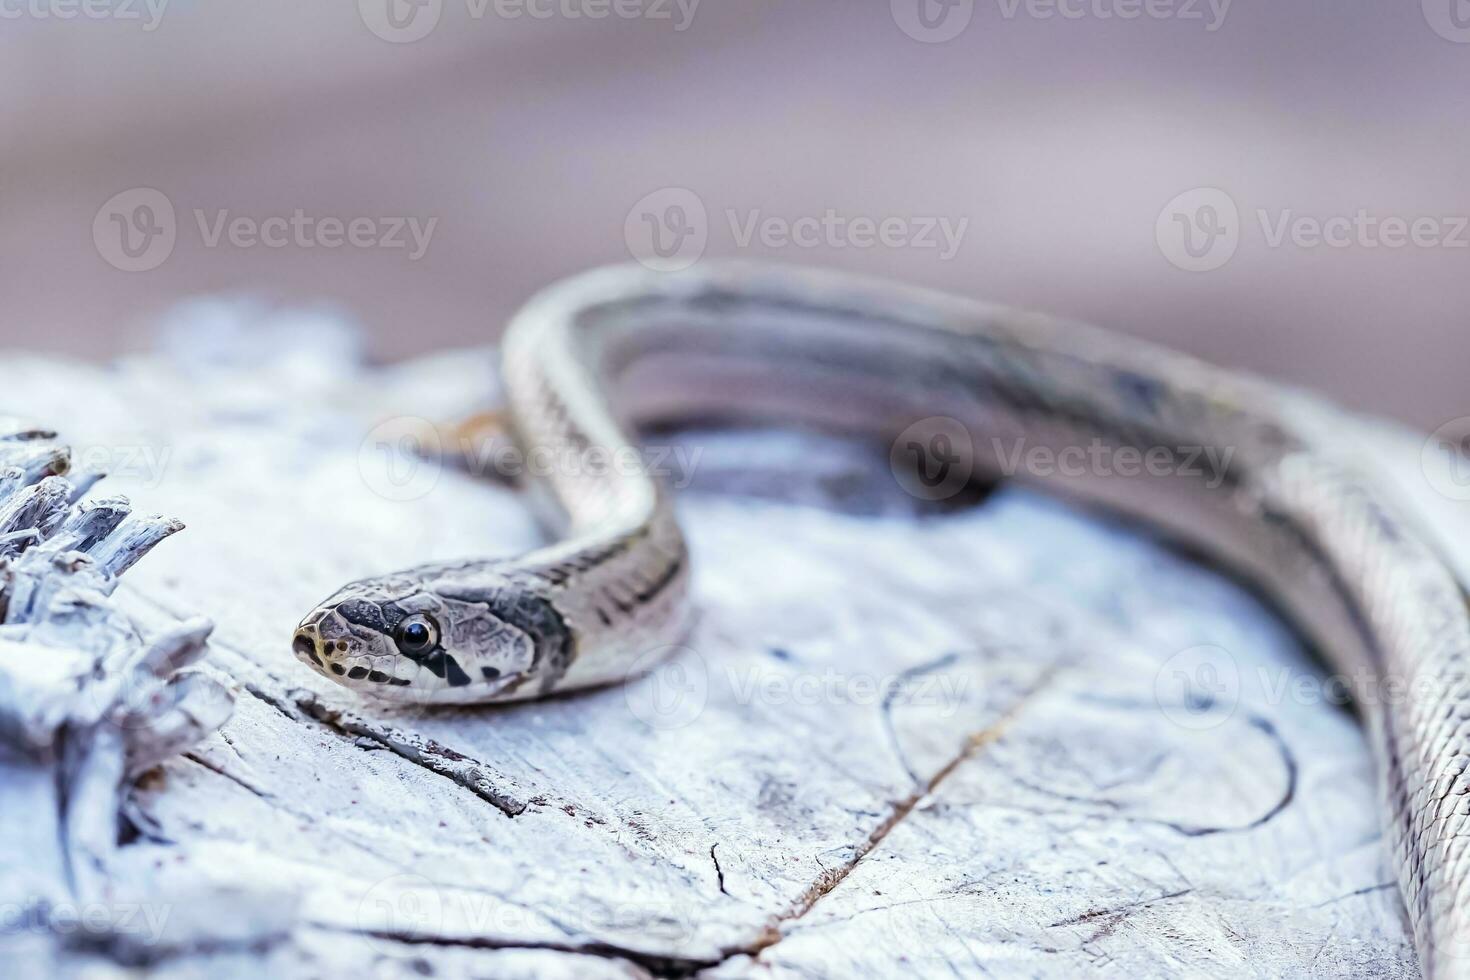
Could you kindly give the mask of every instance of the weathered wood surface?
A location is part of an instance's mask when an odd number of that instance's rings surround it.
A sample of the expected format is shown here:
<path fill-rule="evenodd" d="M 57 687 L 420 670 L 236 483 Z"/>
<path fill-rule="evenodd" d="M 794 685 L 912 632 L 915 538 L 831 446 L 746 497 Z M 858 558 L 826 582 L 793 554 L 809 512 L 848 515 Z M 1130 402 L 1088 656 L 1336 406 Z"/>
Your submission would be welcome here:
<path fill-rule="evenodd" d="M 212 734 L 230 714 L 231 700 L 224 686 L 190 667 L 206 653 L 210 622 L 199 618 L 161 624 L 159 631 L 144 631 L 113 598 L 120 576 L 180 526 L 173 518 L 135 513 L 125 497 L 87 498 L 101 473 L 75 465 L 68 448 L 49 431 L 0 417 L 0 946 L 76 938 L 78 921 L 99 941 L 133 916 L 114 895 L 113 863 L 120 840 L 119 819 L 134 778 Z M 15 953 L 17 963 L 31 967 L 25 950 Z"/>
<path fill-rule="evenodd" d="M 186 521 L 188 530 L 133 571 L 118 601 L 158 626 L 198 612 L 217 620 L 209 669 L 238 690 L 236 713 L 214 738 L 147 774 L 127 800 L 123 843 L 108 866 L 110 899 L 141 904 L 134 922 L 93 933 L 11 922 L 0 949 L 23 973 L 145 965 L 160 976 L 363 973 L 371 976 L 916 975 L 1037 976 L 1413 976 L 1417 972 L 1379 832 L 1370 757 L 1349 713 L 1312 696 L 1318 672 L 1290 633 L 1239 587 L 1133 533 L 1012 489 L 968 509 L 928 513 L 896 489 L 880 450 L 792 435 L 686 433 L 674 440 L 694 478 L 680 505 L 691 534 L 701 621 L 682 654 L 629 686 L 517 707 L 389 711 L 358 700 L 300 668 L 289 654 L 290 631 L 307 606 L 350 578 L 436 558 L 520 550 L 538 539 L 524 506 L 508 490 L 446 468 L 423 497 L 391 500 L 433 468 L 386 483 L 372 427 L 391 415 L 458 418 L 493 401 L 489 352 L 451 353 L 381 370 L 359 364 L 351 336 L 325 320 L 273 318 L 241 307 L 198 306 L 161 353 L 106 368 L 12 356 L 5 398 L 111 458 L 117 486 Z M 44 807 L 3 785 L 5 809 Z"/>

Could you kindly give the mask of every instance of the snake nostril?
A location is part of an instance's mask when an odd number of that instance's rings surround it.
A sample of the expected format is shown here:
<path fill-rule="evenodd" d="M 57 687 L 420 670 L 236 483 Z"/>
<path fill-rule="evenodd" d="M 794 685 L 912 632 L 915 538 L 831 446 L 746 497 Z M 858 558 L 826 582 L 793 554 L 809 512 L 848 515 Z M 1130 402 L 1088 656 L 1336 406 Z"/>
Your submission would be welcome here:
<path fill-rule="evenodd" d="M 303 630 L 296 634 L 292 644 L 293 650 L 298 656 L 306 657 L 320 666 L 321 662 L 318 653 L 317 644 L 313 635 Z"/>

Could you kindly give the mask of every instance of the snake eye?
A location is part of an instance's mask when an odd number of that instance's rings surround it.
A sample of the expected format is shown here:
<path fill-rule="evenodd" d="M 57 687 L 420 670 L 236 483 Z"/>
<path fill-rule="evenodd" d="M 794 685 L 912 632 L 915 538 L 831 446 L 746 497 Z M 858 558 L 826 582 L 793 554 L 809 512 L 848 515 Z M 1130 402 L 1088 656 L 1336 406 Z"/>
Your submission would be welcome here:
<path fill-rule="evenodd" d="M 431 617 L 424 615 L 416 615 L 401 621 L 395 632 L 395 641 L 400 652 L 409 657 L 423 656 L 437 646 L 439 641 L 439 632 L 437 624 Z"/>

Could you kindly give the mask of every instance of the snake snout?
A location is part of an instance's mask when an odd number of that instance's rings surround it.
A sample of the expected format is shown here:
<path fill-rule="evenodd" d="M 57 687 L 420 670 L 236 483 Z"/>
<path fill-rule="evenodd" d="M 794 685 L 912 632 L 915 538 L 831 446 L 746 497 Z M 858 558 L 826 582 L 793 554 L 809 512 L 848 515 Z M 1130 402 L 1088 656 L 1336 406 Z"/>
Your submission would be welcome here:
<path fill-rule="evenodd" d="M 301 627 L 295 633 L 291 647 L 298 657 L 309 661 L 320 668 L 325 666 L 321 657 L 322 651 L 320 635 L 314 627 Z"/>

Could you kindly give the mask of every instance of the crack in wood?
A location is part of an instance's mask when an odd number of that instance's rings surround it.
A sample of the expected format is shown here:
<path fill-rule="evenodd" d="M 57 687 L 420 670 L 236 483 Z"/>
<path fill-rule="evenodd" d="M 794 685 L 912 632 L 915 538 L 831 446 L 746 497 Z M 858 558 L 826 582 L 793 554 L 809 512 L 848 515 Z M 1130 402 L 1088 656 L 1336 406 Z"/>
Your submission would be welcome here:
<path fill-rule="evenodd" d="M 160 945 L 150 946 L 129 941 L 117 936 L 90 936 L 84 931 L 61 937 L 71 949 L 104 957 L 121 967 L 136 970 L 144 970 L 193 958 L 207 958 L 223 954 L 240 953 L 262 956 L 277 946 L 290 940 L 293 936 L 288 929 L 256 936 L 248 940 L 234 941 L 211 939 L 196 940 L 186 947 Z"/>
<path fill-rule="evenodd" d="M 711 845 L 709 852 L 712 861 L 716 872 L 719 891 L 726 896 L 730 894 L 726 889 L 725 880 L 725 876 L 716 853 L 718 842 Z"/>
<path fill-rule="evenodd" d="M 1172 892 L 1150 898 L 1142 899 L 1109 908 L 1092 910 L 1076 916 L 1050 923 L 1047 928 L 1056 928 L 1087 923 L 1106 916 L 1125 915 L 1161 902 L 1190 894 L 1194 889 L 1186 887 Z"/>
<path fill-rule="evenodd" d="M 825 870 L 805 892 L 769 925 L 762 936 L 746 951 L 756 958 L 778 944 L 785 935 L 785 928 L 799 920 L 836 887 L 910 815 L 925 798 L 930 796 L 962 765 L 983 749 L 1002 737 L 1027 705 L 1052 682 L 1058 671 L 1058 664 L 1045 670 L 1031 687 L 991 726 L 967 736 L 958 752 L 919 788 L 897 804 L 886 819 L 855 847 L 853 856 L 840 867 Z"/>
<path fill-rule="evenodd" d="M 728 958 L 746 953 L 743 948 L 715 958 L 680 957 L 653 953 L 602 941 L 579 943 L 562 943 L 550 941 L 507 941 L 484 937 L 448 937 L 391 930 L 358 930 L 318 927 L 328 931 L 359 935 L 415 946 L 488 950 L 538 950 L 626 961 L 642 968 L 653 976 L 675 978 L 687 977 L 696 972 L 716 966 Z"/>
<path fill-rule="evenodd" d="M 1321 908 L 1356 897 L 1391 889 L 1398 888 L 1397 883 L 1391 881 L 1363 887 L 1310 906 L 1310 908 Z"/>
<path fill-rule="evenodd" d="M 276 803 L 276 797 L 272 794 L 255 786 L 239 775 L 230 771 L 223 766 L 213 762 L 202 756 L 196 750 L 184 753 L 183 758 L 215 774 L 232 782 L 256 797 L 267 802 Z"/>
<path fill-rule="evenodd" d="M 345 712 L 325 705 L 311 692 L 297 689 L 290 694 L 294 702 L 307 716 L 346 735 L 369 739 L 398 756 L 428 771 L 449 779 L 487 802 L 509 818 L 517 817 L 528 809 L 529 803 L 503 792 L 484 773 L 479 762 L 433 740 L 414 737 L 395 737 L 393 732 L 366 723 Z"/>

